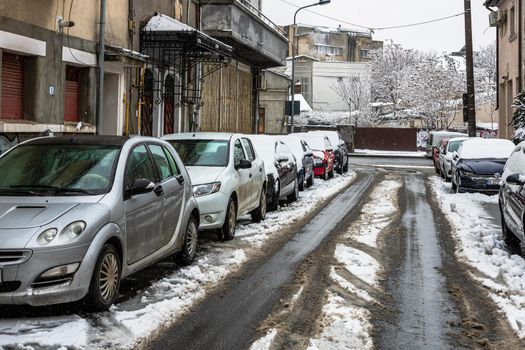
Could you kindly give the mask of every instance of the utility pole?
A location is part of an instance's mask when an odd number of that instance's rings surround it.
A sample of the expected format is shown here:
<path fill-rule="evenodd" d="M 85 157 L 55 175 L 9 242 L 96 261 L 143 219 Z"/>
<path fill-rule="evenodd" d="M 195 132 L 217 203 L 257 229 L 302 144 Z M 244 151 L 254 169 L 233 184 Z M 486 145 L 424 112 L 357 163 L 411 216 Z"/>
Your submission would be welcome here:
<path fill-rule="evenodd" d="M 99 36 L 98 59 L 98 75 L 97 98 L 97 107 L 95 119 L 96 134 L 99 135 L 101 132 L 101 123 L 103 111 L 103 104 L 104 72 L 104 64 L 105 42 L 105 26 L 106 4 L 106 0 L 100 0 L 100 13 Z"/>
<path fill-rule="evenodd" d="M 474 71 L 473 53 L 472 32 L 471 4 L 471 0 L 464 0 L 465 33 L 466 53 L 466 63 L 467 85 L 467 110 L 468 132 L 469 137 L 476 137 L 475 94 Z"/>

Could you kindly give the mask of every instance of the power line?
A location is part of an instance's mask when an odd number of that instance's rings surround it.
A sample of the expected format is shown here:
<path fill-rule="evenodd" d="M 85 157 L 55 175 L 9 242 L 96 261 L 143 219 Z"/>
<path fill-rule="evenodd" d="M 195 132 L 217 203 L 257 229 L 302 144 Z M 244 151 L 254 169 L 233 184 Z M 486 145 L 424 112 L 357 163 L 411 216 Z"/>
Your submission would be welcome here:
<path fill-rule="evenodd" d="M 450 19 L 456 17 L 464 15 L 464 12 L 459 13 L 439 18 L 408 24 L 392 26 L 384 27 L 373 27 L 361 25 L 346 21 L 323 14 L 312 10 L 307 10 L 306 11 L 316 15 L 322 17 L 342 23 L 353 26 L 359 28 L 366 29 L 372 32 L 376 31 L 385 30 L 397 29 L 418 26 L 433 23 Z M 278 0 L 293 7 L 297 8 L 301 7 L 286 0 Z"/>

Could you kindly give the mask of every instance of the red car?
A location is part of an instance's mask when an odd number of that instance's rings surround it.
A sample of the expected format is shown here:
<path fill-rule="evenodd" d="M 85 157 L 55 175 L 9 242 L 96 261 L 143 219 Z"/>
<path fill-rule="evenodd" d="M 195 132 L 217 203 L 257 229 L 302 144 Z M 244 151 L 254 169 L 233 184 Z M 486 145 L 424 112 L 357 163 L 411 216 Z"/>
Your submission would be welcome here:
<path fill-rule="evenodd" d="M 314 164 L 314 176 L 321 177 L 325 180 L 334 177 L 334 167 L 335 157 L 333 147 L 329 139 L 323 134 L 306 133 L 294 134 L 299 136 L 306 141 L 313 152 Z"/>

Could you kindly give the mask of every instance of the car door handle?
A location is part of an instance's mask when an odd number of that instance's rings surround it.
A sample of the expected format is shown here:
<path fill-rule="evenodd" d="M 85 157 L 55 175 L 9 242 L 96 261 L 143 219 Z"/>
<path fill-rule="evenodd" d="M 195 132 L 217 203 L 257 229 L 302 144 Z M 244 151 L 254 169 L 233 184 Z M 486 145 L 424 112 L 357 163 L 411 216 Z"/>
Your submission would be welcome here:
<path fill-rule="evenodd" d="M 159 196 L 159 197 L 164 195 L 163 187 L 160 184 L 156 186 L 153 191 L 154 191 L 157 196 Z"/>
<path fill-rule="evenodd" d="M 252 178 L 252 174 L 250 172 L 249 177 L 250 178 Z"/>
<path fill-rule="evenodd" d="M 184 184 L 185 180 L 183 176 L 184 175 L 179 174 L 181 175 L 176 176 L 176 178 L 179 184 L 182 185 Z"/>

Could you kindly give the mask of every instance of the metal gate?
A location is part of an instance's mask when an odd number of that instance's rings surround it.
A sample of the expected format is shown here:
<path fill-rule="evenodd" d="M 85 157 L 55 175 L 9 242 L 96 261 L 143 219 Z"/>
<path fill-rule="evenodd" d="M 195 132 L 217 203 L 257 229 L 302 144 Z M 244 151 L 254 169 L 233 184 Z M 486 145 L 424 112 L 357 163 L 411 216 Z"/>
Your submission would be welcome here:
<path fill-rule="evenodd" d="M 24 70 L 24 63 L 23 56 L 16 55 L 4 52 L 2 55 L 2 78 L 1 101 L 1 117 L 4 119 L 23 119 L 23 92 Z"/>
<path fill-rule="evenodd" d="M 356 128 L 355 141 L 355 148 L 358 149 L 384 150 L 391 151 L 417 151 L 417 136 L 418 128 Z"/>
<path fill-rule="evenodd" d="M 141 135 L 146 136 L 152 136 L 153 118 L 153 105 L 154 101 L 153 88 L 154 80 L 152 71 L 150 69 L 146 69 L 144 75 L 144 102 L 141 120 Z"/>

